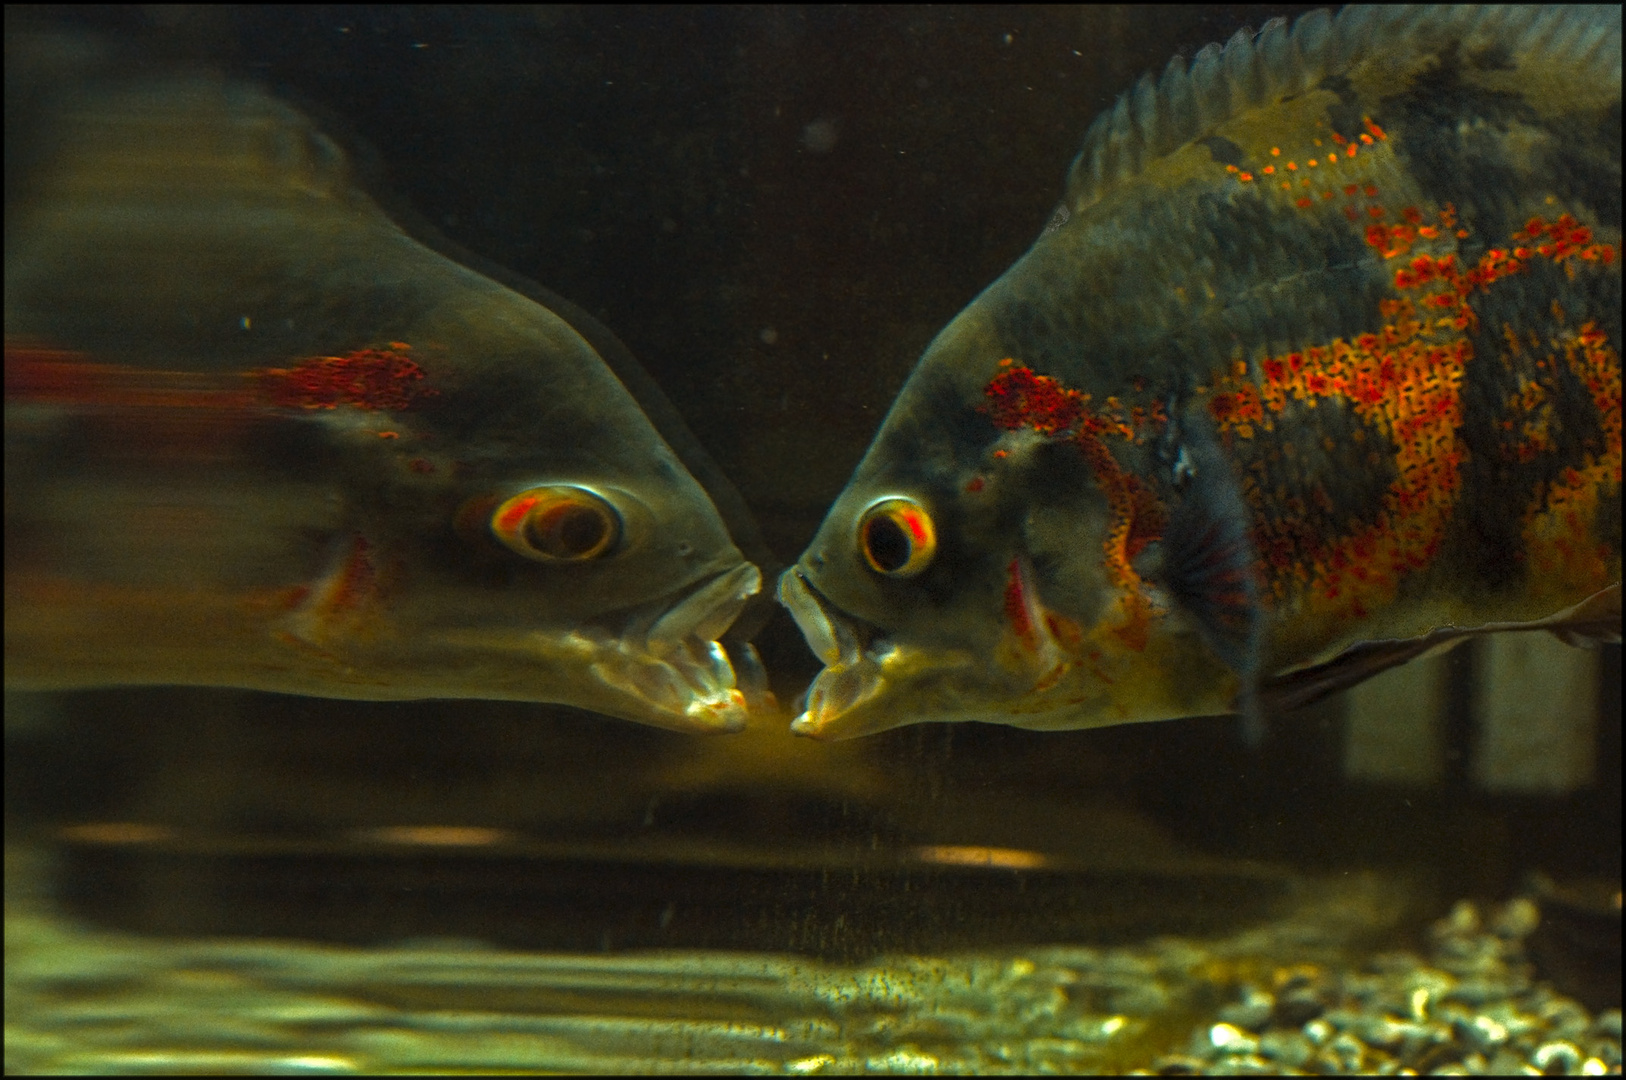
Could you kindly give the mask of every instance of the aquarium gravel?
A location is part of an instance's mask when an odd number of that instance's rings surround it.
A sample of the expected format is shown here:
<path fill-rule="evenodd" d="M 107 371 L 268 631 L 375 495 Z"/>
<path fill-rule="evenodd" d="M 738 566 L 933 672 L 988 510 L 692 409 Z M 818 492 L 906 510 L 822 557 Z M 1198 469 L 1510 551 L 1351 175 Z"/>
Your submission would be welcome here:
<path fill-rule="evenodd" d="M 1161 1074 L 1607 1075 L 1621 1072 L 1621 1011 L 1614 1007 L 1596 1015 L 1532 977 L 1523 941 L 1539 924 L 1540 912 L 1533 900 L 1517 898 L 1483 916 L 1475 905 L 1464 900 L 1431 928 L 1428 957 L 1408 952 L 1380 953 L 1350 967 L 1301 966 L 1276 969 L 1272 982 L 1246 981 L 1209 1022 L 1195 1027 L 1184 1053 L 1161 1057 L 1151 1071 Z"/>
<path fill-rule="evenodd" d="M 1137 1070 L 1164 1073 L 1528 1072 L 1602 1074 L 1620 1071 L 1620 1011 L 1593 1014 L 1533 978 L 1521 946 L 1540 918 L 1535 904 L 1519 898 L 1486 914 L 1462 902 L 1432 930 L 1428 955 L 1362 950 L 1363 934 L 1393 917 L 1392 882 L 1376 876 L 1310 888 L 1292 916 L 1216 940 L 1169 938 L 1123 947 L 1048 946 L 980 954 L 891 957 L 844 967 L 783 955 L 695 952 L 576 955 L 502 952 L 466 942 L 423 942 L 373 948 L 246 940 L 160 940 L 92 930 L 18 909 L 7 917 L 6 1068 L 14 1073 L 361 1072 L 444 1070 L 751 1073 L 1093 1073 Z"/>

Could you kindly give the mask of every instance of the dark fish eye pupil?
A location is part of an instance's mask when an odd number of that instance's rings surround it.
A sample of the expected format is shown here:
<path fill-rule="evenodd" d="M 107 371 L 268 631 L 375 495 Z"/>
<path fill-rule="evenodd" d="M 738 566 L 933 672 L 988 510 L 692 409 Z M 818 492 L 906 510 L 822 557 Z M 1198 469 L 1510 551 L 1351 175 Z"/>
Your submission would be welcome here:
<path fill-rule="evenodd" d="M 891 573 L 903 568 L 909 561 L 911 550 L 910 539 L 902 527 L 889 516 L 877 515 L 868 522 L 865 531 L 865 545 L 869 556 L 874 565 L 883 572 Z"/>
<path fill-rule="evenodd" d="M 543 515 L 542 526 L 544 535 L 533 538 L 533 543 L 539 549 L 566 558 L 580 557 L 594 550 L 603 542 L 608 525 L 602 514 L 592 507 L 575 505 L 553 514 Z"/>

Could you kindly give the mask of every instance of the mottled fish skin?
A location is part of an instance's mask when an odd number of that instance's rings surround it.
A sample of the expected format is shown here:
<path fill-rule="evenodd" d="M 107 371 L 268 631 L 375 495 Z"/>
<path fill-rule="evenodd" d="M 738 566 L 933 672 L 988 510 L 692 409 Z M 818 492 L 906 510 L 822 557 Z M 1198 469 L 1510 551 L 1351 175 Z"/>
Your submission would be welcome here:
<path fill-rule="evenodd" d="M 52 119 L 53 154 L 9 207 L 6 243 L 6 685 L 48 689 L 127 684 L 216 685 L 355 699 L 476 698 L 565 703 L 683 732 L 738 731 L 746 708 L 719 637 L 760 585 L 759 570 L 741 557 L 713 505 L 590 344 L 554 311 L 414 241 L 352 184 L 344 155 L 300 113 L 251 86 L 199 75 L 85 93 Z"/>
<path fill-rule="evenodd" d="M 1621 147 L 1620 8 L 1590 8 L 1353 8 L 1270 25 L 1144 79 L 1090 130 L 1057 213 L 1031 250 L 937 336 L 899 396 L 866 456 L 779 593 L 826 664 L 793 730 L 836 739 L 929 720 L 981 720 L 1054 730 L 1218 713 L 1264 699 L 1305 700 L 1303 678 L 1330 690 L 1463 632 L 1531 626 L 1618 637 L 1621 534 Z"/>

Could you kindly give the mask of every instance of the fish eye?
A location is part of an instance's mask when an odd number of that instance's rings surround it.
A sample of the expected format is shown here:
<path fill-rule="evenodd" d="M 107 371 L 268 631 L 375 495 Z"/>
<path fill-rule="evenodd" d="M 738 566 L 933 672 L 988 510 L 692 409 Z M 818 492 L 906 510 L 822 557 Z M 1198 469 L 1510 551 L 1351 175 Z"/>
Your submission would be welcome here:
<path fill-rule="evenodd" d="M 558 561 L 577 562 L 596 558 L 611 550 L 619 539 L 622 531 L 620 515 L 604 498 L 583 488 L 568 486 L 549 486 L 529 489 L 511 497 L 496 507 L 490 518 L 491 533 L 504 545 L 525 557 L 546 562 Z"/>
<path fill-rule="evenodd" d="M 904 497 L 888 497 L 871 504 L 861 516 L 858 528 L 859 544 L 868 565 L 878 573 L 892 577 L 909 577 L 921 572 L 932 561 L 936 548 L 935 528 L 930 514 L 915 500 Z"/>

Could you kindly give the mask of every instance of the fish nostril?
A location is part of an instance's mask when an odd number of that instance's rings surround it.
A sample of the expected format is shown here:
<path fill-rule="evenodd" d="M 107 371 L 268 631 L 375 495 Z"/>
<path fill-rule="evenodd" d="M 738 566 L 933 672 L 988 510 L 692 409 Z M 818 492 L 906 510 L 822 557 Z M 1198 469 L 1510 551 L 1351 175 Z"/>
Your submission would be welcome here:
<path fill-rule="evenodd" d="M 808 560 L 809 565 L 815 569 L 823 569 L 826 559 L 822 553 L 810 554 Z"/>

